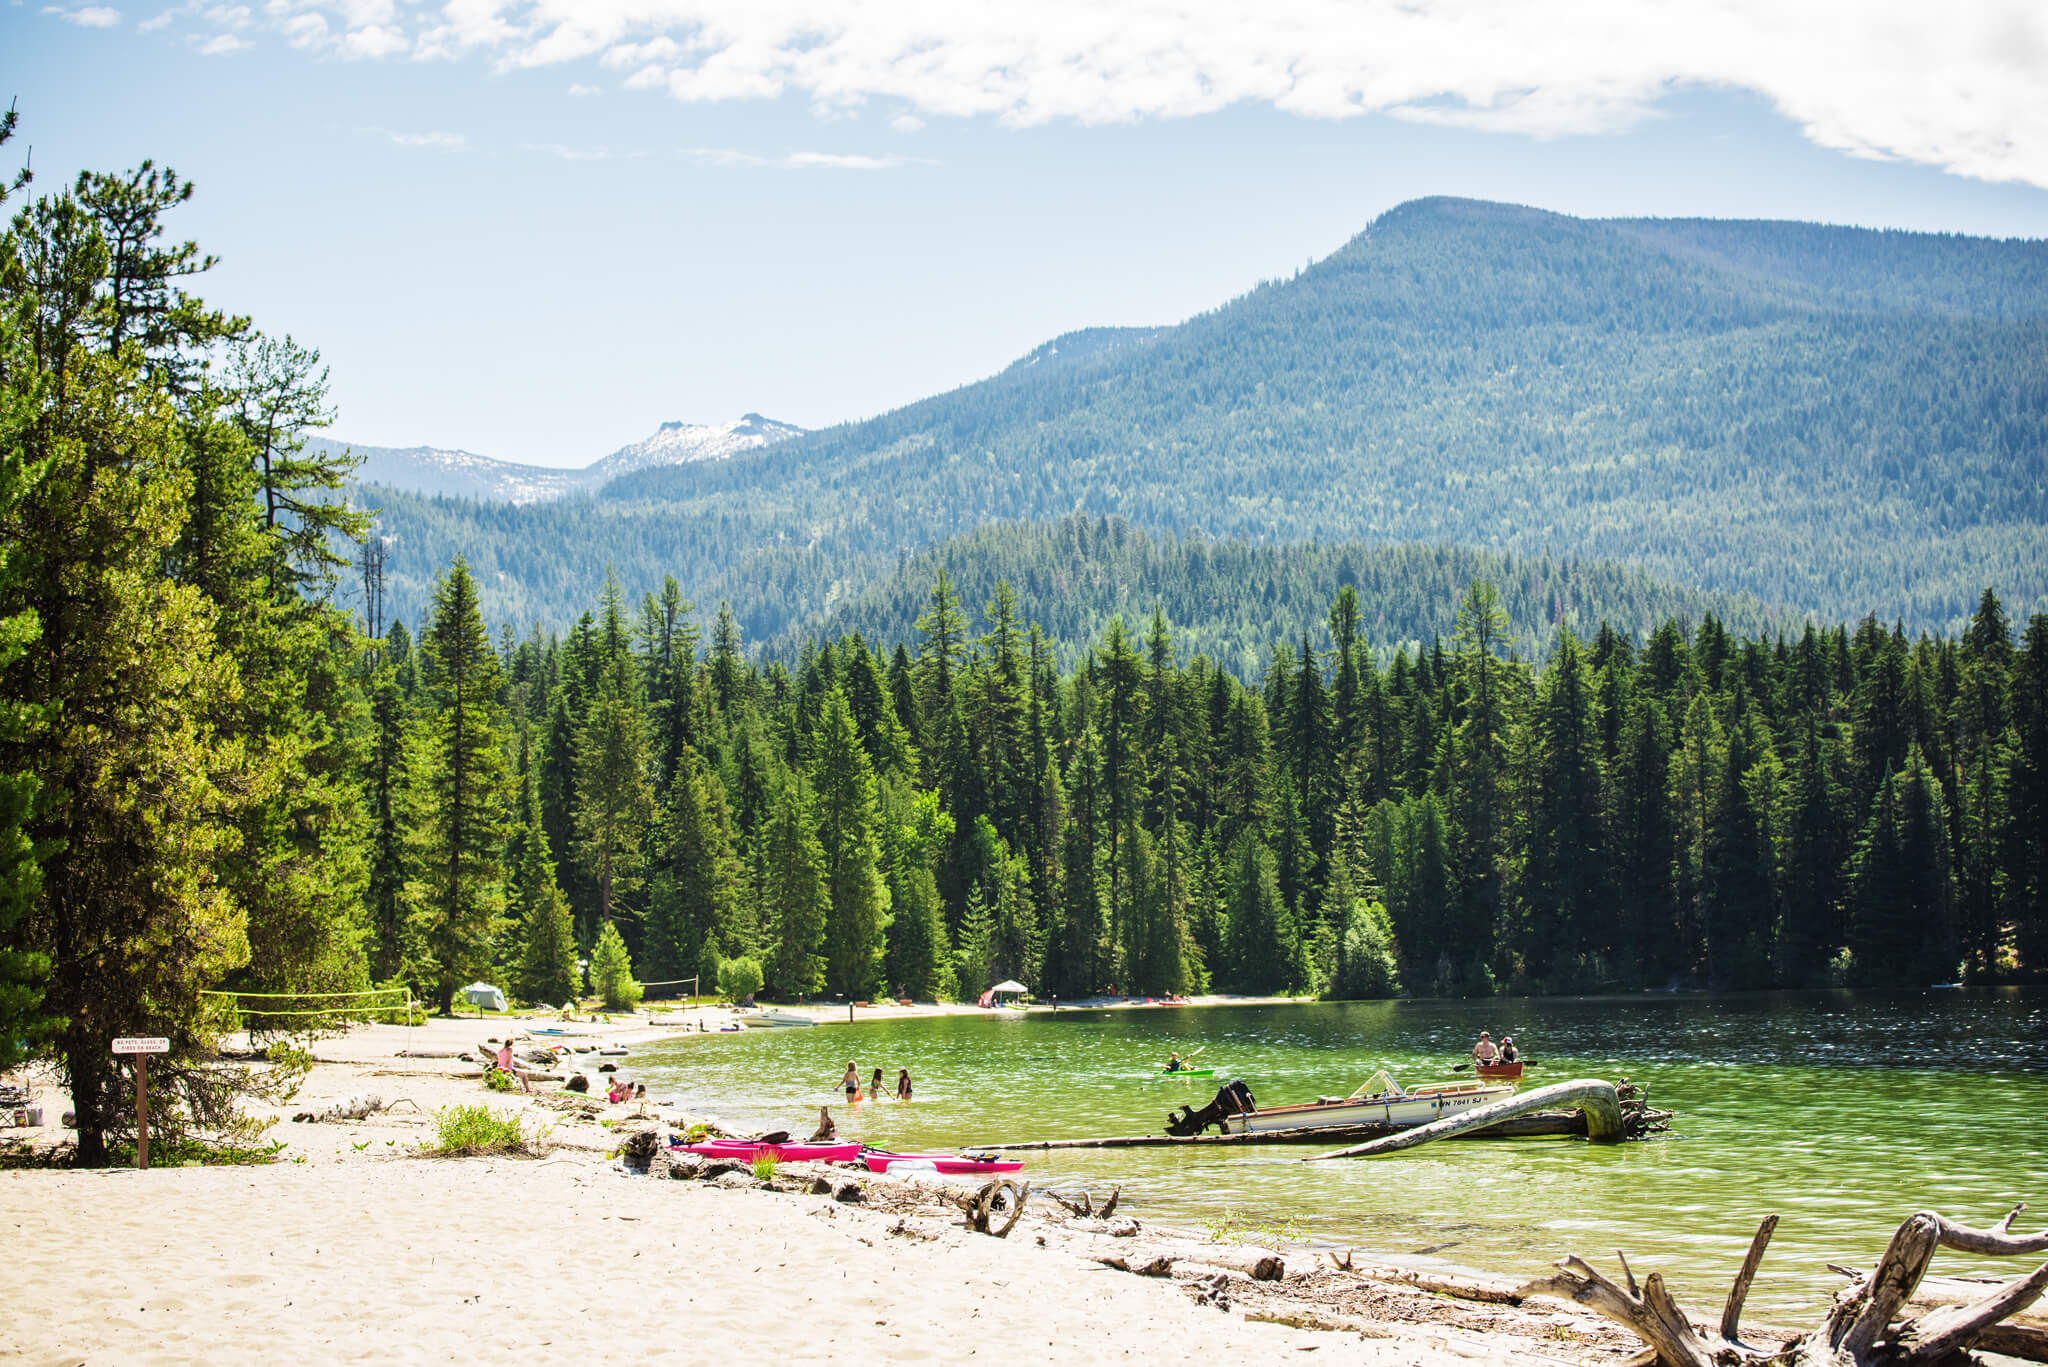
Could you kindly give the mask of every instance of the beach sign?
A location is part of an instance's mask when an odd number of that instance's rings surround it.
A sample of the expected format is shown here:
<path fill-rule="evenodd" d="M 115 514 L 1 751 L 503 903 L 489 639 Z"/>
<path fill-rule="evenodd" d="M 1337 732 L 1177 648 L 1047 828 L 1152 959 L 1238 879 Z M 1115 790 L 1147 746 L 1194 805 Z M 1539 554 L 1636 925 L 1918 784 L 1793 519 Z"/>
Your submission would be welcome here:
<path fill-rule="evenodd" d="M 137 1168 L 145 1171 L 148 1166 L 147 1084 L 147 1057 L 152 1054 L 168 1054 L 169 1042 L 166 1037 L 117 1037 L 112 1041 L 111 1050 L 114 1055 L 134 1055 L 136 1072 L 137 1118 Z"/>

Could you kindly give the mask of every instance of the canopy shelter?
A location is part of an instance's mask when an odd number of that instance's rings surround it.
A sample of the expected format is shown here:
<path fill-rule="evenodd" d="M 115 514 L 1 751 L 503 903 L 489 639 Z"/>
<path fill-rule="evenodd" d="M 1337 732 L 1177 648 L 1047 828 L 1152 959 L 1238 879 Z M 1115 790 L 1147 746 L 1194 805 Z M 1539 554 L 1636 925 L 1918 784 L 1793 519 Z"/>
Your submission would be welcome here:
<path fill-rule="evenodd" d="M 1018 997 L 1026 994 L 1027 990 L 1024 985 L 1014 980 L 1006 980 L 989 988 L 989 996 L 999 1004 L 1004 997 Z"/>

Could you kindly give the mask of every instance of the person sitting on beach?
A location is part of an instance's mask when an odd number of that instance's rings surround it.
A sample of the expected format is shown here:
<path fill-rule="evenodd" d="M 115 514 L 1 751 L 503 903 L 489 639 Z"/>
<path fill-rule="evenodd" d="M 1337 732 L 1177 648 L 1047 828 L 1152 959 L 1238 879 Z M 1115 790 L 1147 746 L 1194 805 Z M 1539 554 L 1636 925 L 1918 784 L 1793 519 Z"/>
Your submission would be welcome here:
<path fill-rule="evenodd" d="M 810 1137 L 810 1142 L 819 1143 L 836 1139 L 836 1124 L 829 1114 L 829 1107 L 821 1106 L 818 1127 Z"/>
<path fill-rule="evenodd" d="M 853 1061 L 849 1060 L 842 1078 L 841 1084 L 849 1103 L 856 1101 L 859 1096 L 859 1077 L 857 1069 Z"/>
<path fill-rule="evenodd" d="M 1519 1061 L 1519 1053 L 1511 1036 L 1504 1035 L 1500 1043 L 1499 1056 L 1499 1062 L 1503 1064 L 1511 1064 Z"/>
<path fill-rule="evenodd" d="M 615 1076 L 607 1090 L 606 1096 L 609 1104 L 618 1104 L 626 1100 L 630 1095 L 630 1086 L 621 1079 Z"/>
<path fill-rule="evenodd" d="M 882 1099 L 885 1095 L 885 1085 L 883 1069 L 878 1066 L 873 1070 L 869 1086 L 869 1099 Z"/>
<path fill-rule="evenodd" d="M 1489 1032 L 1482 1031 L 1479 1041 L 1472 1050 L 1473 1059 L 1480 1066 L 1490 1066 L 1498 1061 L 1498 1050 L 1492 1041 Z"/>
<path fill-rule="evenodd" d="M 897 1100 L 907 1102 L 911 1100 L 913 1088 L 911 1077 L 906 1069 L 899 1068 L 899 1074 L 896 1087 Z"/>

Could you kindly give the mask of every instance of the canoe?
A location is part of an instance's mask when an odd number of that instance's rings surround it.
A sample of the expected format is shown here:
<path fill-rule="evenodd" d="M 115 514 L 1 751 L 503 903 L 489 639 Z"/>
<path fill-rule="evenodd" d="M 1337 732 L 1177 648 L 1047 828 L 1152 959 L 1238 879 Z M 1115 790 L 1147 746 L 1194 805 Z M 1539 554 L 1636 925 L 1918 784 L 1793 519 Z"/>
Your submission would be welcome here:
<path fill-rule="evenodd" d="M 1514 1095 L 1514 1086 L 1473 1081 L 1439 1082 L 1404 1089 L 1383 1070 L 1348 1098 L 1320 1098 L 1314 1102 L 1267 1108 L 1222 1119 L 1226 1133 L 1266 1133 L 1350 1126 L 1380 1125 L 1406 1127 L 1426 1124 Z"/>
<path fill-rule="evenodd" d="M 1216 1070 L 1212 1068 L 1170 1070 L 1162 1067 L 1154 1070 L 1147 1076 L 1162 1077 L 1208 1077 L 1213 1076 Z"/>
<path fill-rule="evenodd" d="M 1475 1064 L 1475 1071 L 1478 1078 L 1500 1081 L 1517 1081 L 1523 1076 L 1524 1061 L 1518 1059 L 1512 1063 Z"/>
<path fill-rule="evenodd" d="M 790 1142 L 777 1144 L 768 1144 L 739 1140 L 708 1140 L 676 1147 L 707 1157 L 736 1158 L 746 1162 L 765 1152 L 780 1160 L 853 1161 L 858 1157 L 862 1146 L 858 1141 L 831 1143 Z"/>
<path fill-rule="evenodd" d="M 945 1174 L 1006 1173 L 1020 1171 L 1025 1166 L 1022 1160 L 939 1153 L 901 1154 L 867 1148 L 860 1154 L 861 1160 L 869 1170 L 877 1172 L 895 1171 L 932 1171 Z"/>

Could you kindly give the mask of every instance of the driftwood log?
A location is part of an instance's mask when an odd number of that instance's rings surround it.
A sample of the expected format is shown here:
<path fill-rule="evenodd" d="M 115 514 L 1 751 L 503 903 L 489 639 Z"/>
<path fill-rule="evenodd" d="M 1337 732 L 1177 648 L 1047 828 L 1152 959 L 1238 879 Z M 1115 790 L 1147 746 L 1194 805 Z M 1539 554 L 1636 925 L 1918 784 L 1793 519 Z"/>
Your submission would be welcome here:
<path fill-rule="evenodd" d="M 1585 1118 L 1587 1137 L 1596 1142 L 1616 1142 L 1627 1136 L 1620 1097 L 1614 1084 L 1598 1079 L 1580 1079 L 1542 1087 L 1363 1143 L 1311 1156 L 1303 1161 L 1366 1156 L 1391 1152 L 1484 1129 L 1526 1114 L 1561 1108 L 1577 1109 Z"/>
<path fill-rule="evenodd" d="M 1626 1286 L 1615 1284 L 1576 1256 L 1558 1263 L 1558 1275 L 1523 1285 L 1521 1295 L 1543 1295 L 1574 1301 L 1634 1331 L 1666 1367 L 1934 1367 L 1972 1348 L 2030 1357 L 2031 1336 L 2013 1333 L 2003 1322 L 2030 1307 L 2048 1287 L 2048 1263 L 2011 1281 L 1980 1286 L 1972 1293 L 1943 1298 L 1951 1302 L 1922 1309 L 1914 1301 L 1935 1251 L 1943 1248 L 1989 1256 L 2025 1256 L 2048 1252 L 2048 1231 L 2025 1236 L 2009 1233 L 2018 1209 L 1989 1231 L 1960 1225 L 1935 1212 L 1917 1212 L 1900 1225 L 1876 1267 L 1839 1293 L 1821 1325 L 1781 1348 L 1765 1349 L 1743 1344 L 1738 1335 L 1742 1306 L 1778 1217 L 1763 1221 L 1728 1298 L 1716 1333 L 1705 1332 L 1675 1303 L 1658 1273 L 1649 1274 L 1639 1289 L 1624 1257 L 1621 1264 Z"/>
<path fill-rule="evenodd" d="M 385 1108 L 385 1104 L 377 1093 L 364 1096 L 352 1097 L 315 1110 L 309 1110 L 296 1113 L 292 1118 L 294 1122 L 325 1122 L 330 1123 L 351 1120 L 361 1120 Z"/>

